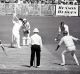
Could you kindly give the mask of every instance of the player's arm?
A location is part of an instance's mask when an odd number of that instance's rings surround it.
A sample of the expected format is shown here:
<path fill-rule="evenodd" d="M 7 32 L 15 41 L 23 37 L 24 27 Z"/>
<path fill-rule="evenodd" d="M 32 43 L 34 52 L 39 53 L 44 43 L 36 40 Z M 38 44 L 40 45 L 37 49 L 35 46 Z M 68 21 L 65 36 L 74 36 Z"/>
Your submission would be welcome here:
<path fill-rule="evenodd" d="M 42 39 L 42 38 L 40 38 L 40 43 L 41 51 L 43 46 Z"/>
<path fill-rule="evenodd" d="M 56 49 L 54 50 L 57 51 L 58 50 L 60 46 L 63 42 L 63 37 L 58 44 Z"/>
<path fill-rule="evenodd" d="M 27 22 L 28 30 L 30 30 L 30 24 L 31 23 Z"/>
<path fill-rule="evenodd" d="M 58 29 L 59 33 L 57 34 L 61 34 L 61 29 L 59 25 L 59 31 Z"/>
<path fill-rule="evenodd" d="M 80 42 L 80 39 L 77 38 L 72 36 L 72 39 L 76 41 L 79 40 Z"/>
<path fill-rule="evenodd" d="M 57 51 L 59 49 L 60 45 L 57 45 L 57 48 L 54 50 Z"/>
<path fill-rule="evenodd" d="M 18 20 L 18 18 L 15 12 L 13 15 L 13 20 L 16 19 Z"/>

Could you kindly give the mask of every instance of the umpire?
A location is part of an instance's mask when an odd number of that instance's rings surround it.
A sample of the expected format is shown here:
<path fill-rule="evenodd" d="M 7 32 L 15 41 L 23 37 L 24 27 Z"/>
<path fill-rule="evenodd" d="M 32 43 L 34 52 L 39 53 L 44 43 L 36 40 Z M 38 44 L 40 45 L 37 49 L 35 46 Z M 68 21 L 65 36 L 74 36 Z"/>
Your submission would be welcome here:
<path fill-rule="evenodd" d="M 31 36 L 31 56 L 30 63 L 30 67 L 33 66 L 33 62 L 36 61 L 36 66 L 36 67 L 40 67 L 40 54 L 42 46 L 42 39 L 40 35 L 38 34 L 39 32 L 38 28 L 35 28 L 33 31 L 34 34 Z M 36 60 L 34 58 L 36 57 Z M 35 55 L 36 53 L 36 56 Z"/>

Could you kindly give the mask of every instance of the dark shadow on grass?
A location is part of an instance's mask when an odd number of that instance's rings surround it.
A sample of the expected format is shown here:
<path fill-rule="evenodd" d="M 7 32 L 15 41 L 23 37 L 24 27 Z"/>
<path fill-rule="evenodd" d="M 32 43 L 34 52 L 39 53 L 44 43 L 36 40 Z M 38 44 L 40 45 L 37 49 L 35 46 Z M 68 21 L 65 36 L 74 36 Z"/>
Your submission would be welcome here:
<path fill-rule="evenodd" d="M 35 66 L 25 65 L 21 65 L 21 66 L 30 68 L 33 67 L 38 68 Z"/>
<path fill-rule="evenodd" d="M 54 63 L 52 64 L 59 65 L 60 65 L 60 63 Z"/>
<path fill-rule="evenodd" d="M 77 66 L 77 64 L 67 64 L 65 65 L 72 66 Z"/>
<path fill-rule="evenodd" d="M 53 64 L 61 66 L 66 66 L 68 64 L 62 65 L 59 63 L 53 63 Z"/>
<path fill-rule="evenodd" d="M 66 64 L 64 66 L 78 66 L 75 64 Z M 53 64 L 62 66 L 60 63 L 53 63 Z"/>
<path fill-rule="evenodd" d="M 21 65 L 21 66 L 30 68 L 30 65 Z"/>
<path fill-rule="evenodd" d="M 17 48 L 14 46 L 8 46 L 8 48 Z"/>

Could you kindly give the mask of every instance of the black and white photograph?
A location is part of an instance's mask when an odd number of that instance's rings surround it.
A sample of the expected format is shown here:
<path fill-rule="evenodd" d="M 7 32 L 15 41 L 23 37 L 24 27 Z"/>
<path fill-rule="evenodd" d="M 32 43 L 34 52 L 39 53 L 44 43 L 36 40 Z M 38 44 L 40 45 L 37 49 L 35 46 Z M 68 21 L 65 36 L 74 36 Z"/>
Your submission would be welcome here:
<path fill-rule="evenodd" d="M 80 0 L 0 0 L 0 74 L 80 74 Z"/>

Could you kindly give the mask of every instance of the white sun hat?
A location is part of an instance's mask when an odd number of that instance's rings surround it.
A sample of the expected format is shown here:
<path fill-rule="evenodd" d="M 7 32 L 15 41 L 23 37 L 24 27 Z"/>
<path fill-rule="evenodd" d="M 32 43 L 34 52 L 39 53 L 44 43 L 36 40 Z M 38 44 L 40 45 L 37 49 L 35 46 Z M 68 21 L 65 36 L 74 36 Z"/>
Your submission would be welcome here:
<path fill-rule="evenodd" d="M 34 28 L 33 32 L 35 33 L 36 31 L 38 33 L 39 32 L 38 28 Z"/>
<path fill-rule="evenodd" d="M 28 19 L 24 18 L 23 21 L 24 19 L 24 21 Z"/>

